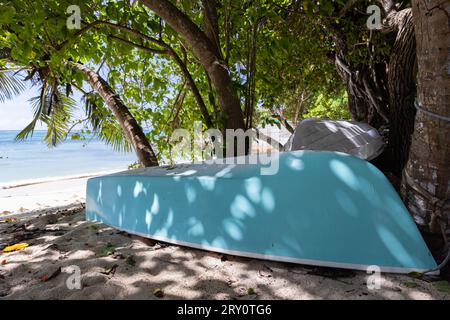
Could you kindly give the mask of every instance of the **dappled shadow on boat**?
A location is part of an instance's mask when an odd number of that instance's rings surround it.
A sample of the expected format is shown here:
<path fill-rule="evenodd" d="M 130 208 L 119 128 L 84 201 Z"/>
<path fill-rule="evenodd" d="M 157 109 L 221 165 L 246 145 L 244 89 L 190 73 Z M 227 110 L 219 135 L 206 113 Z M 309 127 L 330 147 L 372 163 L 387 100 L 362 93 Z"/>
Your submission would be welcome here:
<path fill-rule="evenodd" d="M 88 217 L 126 231 L 174 243 L 193 245 L 201 248 L 256 257 L 263 255 L 267 258 L 310 264 L 325 262 L 327 266 L 359 265 L 364 271 L 367 266 L 376 265 L 383 267 L 429 269 L 434 263 L 415 225 L 398 196 L 384 175 L 369 163 L 347 155 L 328 152 L 296 152 L 281 154 L 278 165 L 279 169 L 274 175 L 261 175 L 261 165 L 189 165 L 141 170 L 89 180 L 87 202 Z"/>
<path fill-rule="evenodd" d="M 24 218 L 11 223 L 0 224 L 0 245 L 18 240 L 28 242 L 30 246 L 19 251 L 1 255 L 1 260 L 7 262 L 0 266 L 0 299 L 158 299 L 153 292 L 159 288 L 164 294 L 162 299 L 351 299 L 375 299 L 446 298 L 426 282 L 396 275 L 386 275 L 380 290 L 369 290 L 366 285 L 368 275 L 364 272 L 306 267 L 300 265 L 221 255 L 205 251 L 186 248 L 140 238 L 111 228 L 103 224 L 86 222 L 83 210 L 61 212 L 55 217 L 48 217 L 49 209 L 44 216 L 28 219 Z M 70 266 L 80 267 L 81 289 L 69 289 L 66 284 L 71 274 L 64 272 Z M 416 288 L 408 288 L 401 284 L 407 282 L 417 282 Z M 61 269 L 60 273 L 54 271 Z"/>

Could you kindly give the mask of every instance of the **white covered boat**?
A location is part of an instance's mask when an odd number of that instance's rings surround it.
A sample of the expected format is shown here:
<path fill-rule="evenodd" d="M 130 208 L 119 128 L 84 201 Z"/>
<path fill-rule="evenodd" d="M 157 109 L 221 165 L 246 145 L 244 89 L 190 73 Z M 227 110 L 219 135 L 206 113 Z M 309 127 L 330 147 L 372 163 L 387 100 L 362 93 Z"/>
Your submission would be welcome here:
<path fill-rule="evenodd" d="M 372 160 L 381 154 L 384 150 L 385 144 L 382 138 L 376 129 L 367 124 L 353 121 L 335 120 L 330 120 L 314 118 L 310 118 L 302 121 L 297 127 L 295 131 L 283 148 L 284 151 L 309 150 L 337 151 L 349 154 L 368 161 Z"/>

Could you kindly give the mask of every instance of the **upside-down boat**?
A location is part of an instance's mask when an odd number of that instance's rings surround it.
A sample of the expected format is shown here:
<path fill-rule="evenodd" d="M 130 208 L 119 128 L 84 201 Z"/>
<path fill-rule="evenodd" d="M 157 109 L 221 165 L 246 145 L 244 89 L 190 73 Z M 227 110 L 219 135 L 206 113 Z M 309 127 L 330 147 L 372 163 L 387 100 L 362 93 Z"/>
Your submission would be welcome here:
<path fill-rule="evenodd" d="M 87 185 L 87 199 L 86 214 L 87 220 L 101 222 L 126 232 L 174 244 L 233 255 L 310 265 L 365 270 L 370 266 L 378 266 L 382 272 L 404 273 L 425 271 L 436 267 L 436 263 L 424 242 L 413 220 L 394 189 L 382 173 L 370 163 L 346 154 L 334 152 L 296 151 L 280 153 L 277 162 L 278 170 L 276 174 L 261 175 L 262 164 L 194 164 L 138 169 L 89 179 Z"/>
<path fill-rule="evenodd" d="M 385 147 L 383 139 L 376 129 L 365 123 L 353 121 L 320 119 L 318 118 L 309 118 L 300 122 L 286 144 L 283 146 L 283 151 L 307 150 L 334 151 L 346 153 L 368 161 L 372 160 L 379 156 L 383 151 Z"/>

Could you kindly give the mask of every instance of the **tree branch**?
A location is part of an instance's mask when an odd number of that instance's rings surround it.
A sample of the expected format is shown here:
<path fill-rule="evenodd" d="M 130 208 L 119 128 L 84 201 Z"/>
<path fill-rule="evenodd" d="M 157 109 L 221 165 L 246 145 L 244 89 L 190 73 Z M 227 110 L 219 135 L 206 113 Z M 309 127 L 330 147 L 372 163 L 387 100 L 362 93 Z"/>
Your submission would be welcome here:
<path fill-rule="evenodd" d="M 295 130 L 289 123 L 287 119 L 280 114 L 274 114 L 273 116 L 278 119 L 278 120 L 282 122 L 282 124 L 289 132 L 293 134 Z"/>
<path fill-rule="evenodd" d="M 195 82 L 183 61 L 172 47 L 161 39 L 157 39 L 146 35 L 139 31 L 125 26 L 102 20 L 98 20 L 89 24 L 74 34 L 74 37 L 78 37 L 93 28 L 101 25 L 105 26 L 126 32 L 139 38 L 151 42 L 165 49 L 161 50 L 147 47 L 119 37 L 112 35 L 109 36 L 116 40 L 147 52 L 158 54 L 166 54 L 172 57 L 178 65 L 187 81 L 197 103 L 208 128 L 211 128 L 213 125 L 212 121 L 202 97 Z M 68 44 L 68 39 L 59 46 L 59 50 Z"/>
<path fill-rule="evenodd" d="M 255 129 L 257 137 L 257 138 L 266 142 L 271 146 L 275 148 L 280 151 L 281 149 L 282 151 L 283 146 L 280 142 L 275 139 L 271 137 L 266 135 L 258 129 Z"/>
<path fill-rule="evenodd" d="M 114 35 L 109 35 L 110 38 L 118 41 L 125 44 L 150 53 L 157 54 L 168 54 L 168 50 L 166 49 L 162 50 L 160 49 L 156 49 L 141 45 L 125 39 L 118 37 Z"/>
<path fill-rule="evenodd" d="M 220 57 L 221 55 L 220 49 L 219 26 L 218 21 L 217 4 L 217 0 L 203 0 L 203 16 L 204 30 L 206 35 L 210 41 L 214 44 L 216 51 L 216 55 Z"/>
<path fill-rule="evenodd" d="M 240 102 L 232 90 L 231 79 L 228 68 L 220 56 L 218 56 L 214 45 L 203 31 L 172 3 L 167 0 L 161 0 L 157 1 L 151 0 L 140 0 L 145 6 L 154 12 L 163 19 L 185 40 L 192 49 L 193 53 L 200 61 L 209 75 L 216 89 L 221 107 L 226 115 L 226 127 L 232 129 L 244 128 L 245 126 L 242 111 L 240 106 Z"/>

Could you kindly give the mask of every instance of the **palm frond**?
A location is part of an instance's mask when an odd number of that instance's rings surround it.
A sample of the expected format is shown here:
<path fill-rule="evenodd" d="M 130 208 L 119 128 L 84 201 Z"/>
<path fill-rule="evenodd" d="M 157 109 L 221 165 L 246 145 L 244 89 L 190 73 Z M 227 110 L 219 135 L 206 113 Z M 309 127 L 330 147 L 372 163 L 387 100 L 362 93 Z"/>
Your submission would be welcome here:
<path fill-rule="evenodd" d="M 44 140 L 50 148 L 62 142 L 66 139 L 72 117 L 73 117 L 73 111 L 77 105 L 75 100 L 69 97 L 58 90 L 52 94 L 52 105 L 50 113 L 46 114 L 43 114 L 42 118 L 44 123 L 47 125 L 47 133 L 44 138 Z"/>
<path fill-rule="evenodd" d="M 69 129 L 70 122 L 73 116 L 73 111 L 76 106 L 76 101 L 62 93 L 57 85 L 49 86 L 46 80 L 42 85 L 40 95 L 36 97 L 31 98 L 30 102 L 33 109 L 34 115 L 32 122 L 28 125 L 16 136 L 16 140 L 24 140 L 33 134 L 37 122 L 40 121 L 47 125 L 47 133 L 43 139 L 49 147 L 55 146 L 65 140 Z"/>
<path fill-rule="evenodd" d="M 122 129 L 118 123 L 114 121 L 103 121 L 99 130 L 95 131 L 98 138 L 113 148 L 113 150 L 123 152 L 129 152 L 133 150 L 131 145 L 126 137 L 125 137 Z"/>
<path fill-rule="evenodd" d="M 25 88 L 24 82 L 20 80 L 15 72 L 10 71 L 6 70 L 0 70 L 0 102 L 4 102 L 13 98 L 23 92 Z"/>
<path fill-rule="evenodd" d="M 122 129 L 115 119 L 111 111 L 104 106 L 104 102 L 102 100 L 97 94 L 92 92 L 84 94 L 83 98 L 85 105 L 85 112 L 93 131 L 98 138 L 117 151 L 126 152 L 132 151 L 132 147 L 127 138 L 124 134 Z"/>
<path fill-rule="evenodd" d="M 32 107 L 34 112 L 34 116 L 32 121 L 20 132 L 19 132 L 15 138 L 16 141 L 22 141 L 33 135 L 34 130 L 37 123 L 40 120 L 46 105 L 48 104 L 47 98 L 48 96 L 47 92 L 48 88 L 48 84 L 45 80 L 41 88 L 41 92 L 39 96 L 31 98 L 29 101 Z"/>

